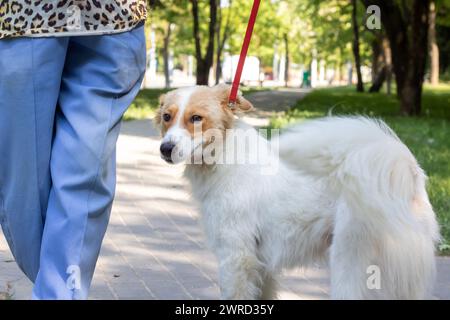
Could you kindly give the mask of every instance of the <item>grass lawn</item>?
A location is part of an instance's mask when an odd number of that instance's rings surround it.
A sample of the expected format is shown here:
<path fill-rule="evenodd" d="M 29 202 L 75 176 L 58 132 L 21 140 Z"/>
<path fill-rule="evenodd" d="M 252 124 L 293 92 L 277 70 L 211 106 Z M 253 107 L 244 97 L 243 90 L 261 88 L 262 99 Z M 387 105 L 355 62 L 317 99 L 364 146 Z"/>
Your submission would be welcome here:
<path fill-rule="evenodd" d="M 283 115 L 271 120 L 271 127 L 280 128 L 296 121 L 327 115 L 330 111 L 336 115 L 355 115 L 359 114 L 382 118 L 387 124 L 393 128 L 405 144 L 410 148 L 429 177 L 427 188 L 441 227 L 441 232 L 444 238 L 443 243 L 438 247 L 443 254 L 450 254 L 450 84 L 445 84 L 434 87 L 424 87 L 422 110 L 423 116 L 414 118 L 399 117 L 399 104 L 394 94 L 390 96 L 383 93 L 374 94 L 364 93 L 356 93 L 354 87 L 346 87 L 319 89 L 312 92 Z"/>
<path fill-rule="evenodd" d="M 160 95 L 170 90 L 166 89 L 142 89 L 139 93 L 127 111 L 124 116 L 124 121 L 130 120 L 143 119 L 152 117 L 154 113 L 158 106 L 158 101 Z M 254 92 L 268 90 L 273 90 L 273 88 L 261 87 L 240 87 L 240 89 L 244 95 L 247 95 Z"/>
<path fill-rule="evenodd" d="M 132 120 L 149 118 L 153 116 L 155 111 L 159 104 L 158 101 L 160 95 L 168 91 L 170 91 L 166 89 L 142 89 L 140 91 L 135 99 L 124 115 L 124 121 Z"/>

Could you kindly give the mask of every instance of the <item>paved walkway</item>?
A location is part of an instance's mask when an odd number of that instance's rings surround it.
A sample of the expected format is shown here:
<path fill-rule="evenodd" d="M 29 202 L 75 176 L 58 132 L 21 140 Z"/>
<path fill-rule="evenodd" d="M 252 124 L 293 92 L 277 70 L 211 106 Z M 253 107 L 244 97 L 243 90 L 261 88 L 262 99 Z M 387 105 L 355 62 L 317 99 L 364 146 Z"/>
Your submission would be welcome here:
<path fill-rule="evenodd" d="M 110 223 L 104 242 L 93 282 L 90 299 L 216 299 L 220 297 L 217 282 L 217 264 L 215 258 L 205 246 L 202 230 L 198 222 L 198 210 L 189 197 L 186 182 L 181 179 L 182 166 L 171 166 L 162 161 L 159 156 L 159 140 L 158 135 L 148 120 L 124 123 L 118 145 L 118 181 L 117 192 Z M 280 295 L 281 299 L 327 299 L 329 291 L 327 268 L 312 268 L 307 270 L 295 270 L 285 273 L 282 278 Z M 0 240 L 0 298 L 29 299 L 32 285 L 17 268 L 1 235 Z M 436 288 L 436 297 L 450 299 L 450 258 L 438 258 L 438 267 L 439 277 Z M 265 93 L 266 99 L 260 103 L 275 100 L 271 94 Z M 297 93 L 293 101 L 304 93 Z M 264 94 L 259 92 L 252 100 Z"/>
<path fill-rule="evenodd" d="M 266 91 L 256 92 L 246 97 L 250 101 L 258 108 L 249 114 L 245 114 L 243 118 L 250 124 L 256 127 L 264 127 L 269 125 L 270 118 L 285 111 L 308 93 L 311 89 L 289 89 L 281 89 L 274 91 Z"/>

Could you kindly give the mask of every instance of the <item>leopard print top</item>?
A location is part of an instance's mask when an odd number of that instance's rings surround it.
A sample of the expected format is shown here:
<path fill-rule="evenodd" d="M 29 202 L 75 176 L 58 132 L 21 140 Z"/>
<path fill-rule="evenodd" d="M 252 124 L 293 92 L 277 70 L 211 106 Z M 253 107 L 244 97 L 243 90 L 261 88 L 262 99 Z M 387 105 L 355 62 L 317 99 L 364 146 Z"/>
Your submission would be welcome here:
<path fill-rule="evenodd" d="M 133 28 L 141 21 L 146 19 L 147 9 L 145 0 L 0 0 L 0 39 L 4 38 L 24 36 L 62 36 L 111 33 L 125 31 Z"/>

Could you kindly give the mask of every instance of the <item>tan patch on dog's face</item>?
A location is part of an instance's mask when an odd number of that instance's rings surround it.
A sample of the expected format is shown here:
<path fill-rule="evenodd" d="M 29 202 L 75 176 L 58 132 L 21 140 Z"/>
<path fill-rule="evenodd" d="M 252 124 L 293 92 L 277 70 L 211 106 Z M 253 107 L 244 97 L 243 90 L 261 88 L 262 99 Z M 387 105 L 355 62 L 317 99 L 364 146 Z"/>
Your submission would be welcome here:
<path fill-rule="evenodd" d="M 188 103 L 184 109 L 182 125 L 193 137 L 194 133 L 194 127 L 201 124 L 201 131 L 207 134 L 209 130 L 213 129 L 225 132 L 225 130 L 231 128 L 234 117 L 231 111 L 226 109 L 221 105 L 221 101 L 212 88 L 202 87 L 196 90 L 191 96 Z M 201 121 L 196 121 L 194 120 L 200 116 Z"/>
<path fill-rule="evenodd" d="M 170 128 L 172 126 L 177 123 L 177 118 L 179 115 L 179 108 L 177 104 L 177 99 L 176 95 L 172 94 L 168 94 L 160 97 L 160 107 L 155 117 L 155 122 L 161 126 L 161 132 L 163 136 Z M 167 121 L 167 115 L 170 118 Z"/>
<path fill-rule="evenodd" d="M 162 110 L 162 115 L 163 121 L 162 119 L 163 125 L 163 130 L 166 131 L 175 123 L 176 123 L 176 119 L 179 115 L 178 114 L 179 109 L 177 105 L 173 104 L 172 104 Z M 165 120 L 167 119 L 166 116 L 170 120 Z"/>

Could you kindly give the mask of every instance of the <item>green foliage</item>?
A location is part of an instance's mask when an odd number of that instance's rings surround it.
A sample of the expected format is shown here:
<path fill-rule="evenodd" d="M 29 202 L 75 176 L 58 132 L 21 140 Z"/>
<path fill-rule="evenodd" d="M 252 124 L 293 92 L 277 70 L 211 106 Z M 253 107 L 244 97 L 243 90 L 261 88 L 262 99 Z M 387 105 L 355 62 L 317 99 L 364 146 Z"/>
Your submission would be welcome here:
<path fill-rule="evenodd" d="M 446 81 L 450 81 L 450 20 L 450 0 L 436 0 L 436 30 L 437 44 L 439 49 L 441 80 Z"/>
<path fill-rule="evenodd" d="M 398 100 L 393 96 L 389 96 L 383 93 L 376 94 L 362 93 L 356 93 L 352 87 L 320 89 L 309 94 L 283 116 L 272 119 L 271 126 L 279 128 L 294 122 L 316 117 L 325 116 L 331 112 L 335 115 L 366 115 L 382 118 L 394 129 L 405 144 L 410 148 L 429 177 L 427 189 L 432 203 L 439 220 L 444 241 L 439 248 L 444 251 L 450 248 L 450 156 L 450 85 L 445 84 L 435 87 L 425 87 L 423 98 L 423 116 L 419 118 L 408 118 L 398 115 Z"/>
<path fill-rule="evenodd" d="M 262 2 L 260 8 L 251 43 L 249 54 L 260 58 L 264 66 L 271 66 L 274 52 L 285 53 L 283 37 L 287 33 L 290 45 L 290 57 L 292 62 L 307 66 L 311 62 L 313 51 L 317 51 L 318 58 L 323 59 L 328 63 L 341 65 L 348 60 L 352 60 L 351 49 L 352 34 L 351 29 L 351 8 L 348 1 L 336 0 L 323 1 L 315 0 L 275 0 Z M 194 53 L 191 8 L 189 1 L 168 0 L 150 12 L 150 21 L 158 32 L 158 47 L 162 48 L 162 38 L 169 22 L 174 25 L 172 46 L 175 56 Z M 231 10 L 230 35 L 226 44 L 225 51 L 232 55 L 239 54 L 253 1 L 243 0 L 231 0 L 231 6 L 221 8 L 223 17 L 227 16 Z M 206 39 L 207 35 L 209 15 L 207 1 L 199 1 L 200 28 L 201 38 Z M 373 37 L 370 33 L 362 32 L 361 46 L 362 57 L 367 61 L 370 54 L 369 40 Z M 364 9 L 359 3 L 358 18 L 361 22 L 361 30 L 363 32 Z"/>
<path fill-rule="evenodd" d="M 165 93 L 171 89 L 145 89 L 141 90 L 133 102 L 128 109 L 124 116 L 124 120 L 132 120 L 148 118 L 154 115 L 155 110 L 158 108 L 159 102 L 159 96 L 164 93 Z"/>
<path fill-rule="evenodd" d="M 315 52 L 318 59 L 324 59 L 328 66 L 340 67 L 348 61 L 353 61 L 351 43 L 353 36 L 351 26 L 351 5 L 349 0 L 272 0 L 261 2 L 260 9 L 248 55 L 260 57 L 263 67 L 271 68 L 273 57 L 275 53 L 281 54 L 285 52 L 283 37 L 287 33 L 290 46 L 290 58 L 293 63 L 309 66 Z M 158 1 L 158 4 L 150 12 L 150 22 L 158 32 L 157 46 L 160 51 L 162 47 L 162 40 L 167 30 L 168 23 L 173 24 L 171 48 L 173 50 L 176 64 L 181 56 L 194 54 L 193 23 L 190 1 L 172 0 Z M 230 12 L 230 34 L 225 46 L 225 53 L 233 55 L 239 54 L 252 4 L 250 0 L 227 0 L 231 5 L 221 8 L 222 17 L 227 17 Z M 437 13 L 437 35 L 442 57 L 441 64 L 443 71 L 448 68 L 449 44 L 447 34 L 450 27 L 450 0 L 435 0 Z M 366 13 L 362 1 L 357 1 L 357 19 L 360 31 L 360 52 L 363 65 L 371 65 L 372 52 L 370 44 L 379 31 L 368 30 L 365 26 Z M 208 1 L 199 1 L 200 35 L 202 39 L 207 39 L 209 18 Z M 402 13 L 405 17 L 410 15 L 410 7 L 402 1 Z M 207 41 L 202 41 L 202 46 L 206 45 Z M 221 28 L 225 27 L 223 18 Z"/>
<path fill-rule="evenodd" d="M 437 16 L 436 24 L 442 26 L 450 27 L 450 0 L 435 0 Z"/>

